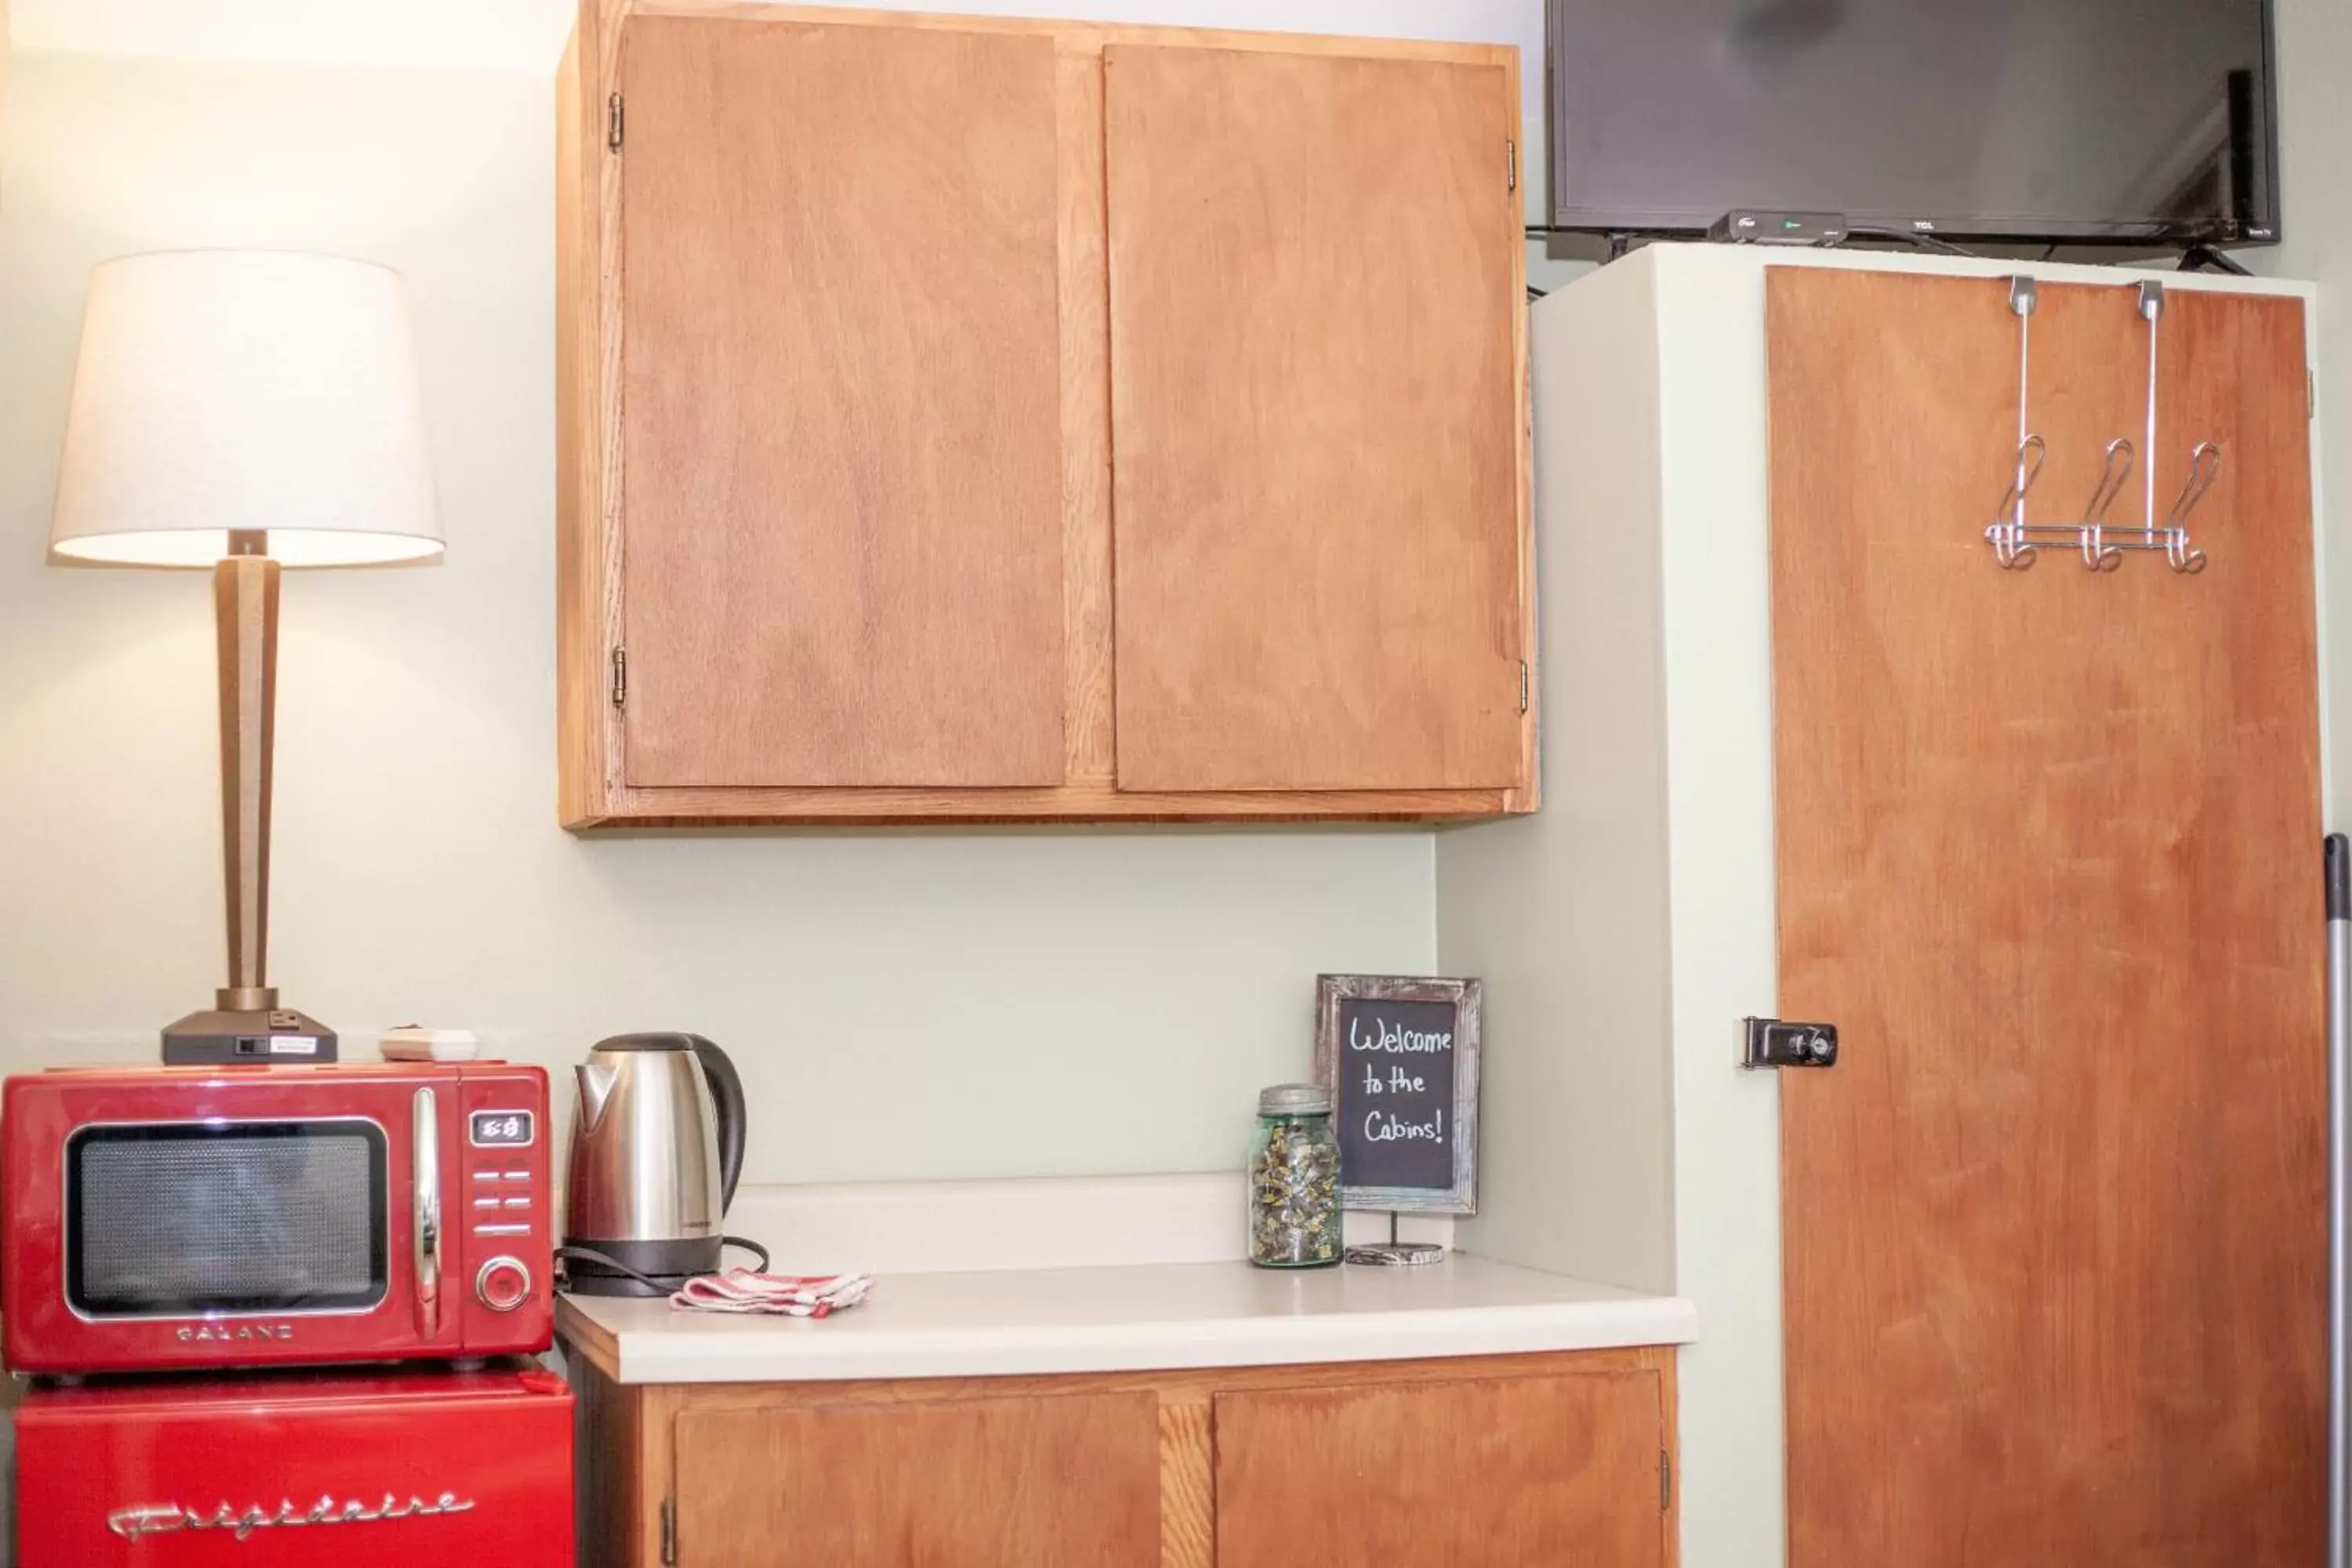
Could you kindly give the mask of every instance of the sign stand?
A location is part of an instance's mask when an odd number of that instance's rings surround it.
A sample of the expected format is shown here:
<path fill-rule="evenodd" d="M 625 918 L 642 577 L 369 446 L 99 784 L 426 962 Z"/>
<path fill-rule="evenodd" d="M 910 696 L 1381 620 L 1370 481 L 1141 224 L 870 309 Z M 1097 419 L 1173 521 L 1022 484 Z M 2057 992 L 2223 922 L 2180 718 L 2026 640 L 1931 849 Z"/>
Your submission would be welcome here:
<path fill-rule="evenodd" d="M 1315 1079 L 1331 1090 L 1339 1154 L 1339 1200 L 1344 1210 L 1390 1214 L 1388 1242 L 1343 1248 L 1344 1262 L 1363 1266 L 1412 1268 L 1442 1262 L 1447 1248 L 1429 1242 L 1403 1242 L 1398 1235 L 1402 1212 L 1464 1215 L 1475 1214 L 1478 1082 L 1483 986 L 1478 980 L 1327 974 L 1318 977 Z"/>
<path fill-rule="evenodd" d="M 1437 1244 L 1423 1242 L 1404 1243 L 1398 1238 L 1400 1215 L 1392 1209 L 1390 1213 L 1390 1237 L 1387 1243 L 1349 1247 L 1344 1252 L 1344 1261 L 1349 1265 L 1388 1267 L 1421 1267 L 1435 1264 L 1443 1259 L 1446 1249 Z"/>

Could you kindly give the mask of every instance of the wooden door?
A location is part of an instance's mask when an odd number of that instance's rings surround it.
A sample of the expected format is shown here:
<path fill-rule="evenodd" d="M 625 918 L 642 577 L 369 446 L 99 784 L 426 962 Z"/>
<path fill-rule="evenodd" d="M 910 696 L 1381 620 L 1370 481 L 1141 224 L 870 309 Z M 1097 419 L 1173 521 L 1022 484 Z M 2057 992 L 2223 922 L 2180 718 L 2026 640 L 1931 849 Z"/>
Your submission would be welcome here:
<path fill-rule="evenodd" d="M 1664 1447 L 1659 1376 L 1653 1371 L 1560 1376 L 1220 1394 L 1214 1400 L 1216 1560 L 1219 1568 L 1356 1568 L 1382 1563 L 1504 1568 L 1570 1563 L 1598 1568 L 1660 1568 L 1670 1560 L 1662 1479 Z"/>
<path fill-rule="evenodd" d="M 2312 530 L 2303 312 L 2295 300 L 2172 291 L 2162 327 L 2158 516 L 2167 513 L 2195 440 L 2222 443 L 2223 475 L 2193 522 L 2210 568 L 2184 577 L 2146 554 L 2098 576 L 2055 551 L 2027 574 L 1998 570 L 1985 540 L 2017 440 L 2017 340 L 2004 282 L 1781 268 L 1768 283 L 1781 1012 L 1842 1026 L 1840 1066 L 1781 1076 L 1786 1364 L 1791 1568 L 2310 1568 L 2323 1554 L 2326 1244 L 2323 942 Z M 2142 434 L 2147 343 L 2131 288 L 2043 287 L 2032 331 L 2032 424 L 2051 446 L 2031 517 L 2080 518 L 2110 438 Z M 2135 481 L 2113 513 L 2137 521 L 2144 490 Z"/>
<path fill-rule="evenodd" d="M 1156 1568 L 1160 1555 L 1157 1397 L 1139 1392 L 961 1399 L 884 1405 L 689 1410 L 676 1417 L 677 1558 L 680 1568 L 798 1568 L 803 1564 L 916 1568 Z"/>
<path fill-rule="evenodd" d="M 623 35 L 621 408 L 625 764 L 630 785 L 1044 786 L 1065 777 L 1055 44 L 1051 36 L 709 18 L 635 17 Z"/>
<path fill-rule="evenodd" d="M 1105 49 L 1113 420 L 1118 779 L 1122 789 L 1177 791 L 1509 787 L 1529 777 L 1520 697 L 1528 619 L 1519 292 L 1524 250 L 1510 166 L 1518 101 L 1509 69 L 1498 65 L 1116 44 Z"/>

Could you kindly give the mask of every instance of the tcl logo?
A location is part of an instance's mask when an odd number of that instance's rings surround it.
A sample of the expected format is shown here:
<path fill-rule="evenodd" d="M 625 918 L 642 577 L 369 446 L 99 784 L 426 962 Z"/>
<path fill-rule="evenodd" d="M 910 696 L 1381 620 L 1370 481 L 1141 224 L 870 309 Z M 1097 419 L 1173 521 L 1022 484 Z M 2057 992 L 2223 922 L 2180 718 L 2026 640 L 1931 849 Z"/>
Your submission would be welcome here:
<path fill-rule="evenodd" d="M 262 1324 L 207 1324 L 180 1327 L 175 1331 L 175 1339 L 184 1342 L 221 1342 L 288 1341 L 293 1337 L 293 1325 L 289 1323 Z"/>

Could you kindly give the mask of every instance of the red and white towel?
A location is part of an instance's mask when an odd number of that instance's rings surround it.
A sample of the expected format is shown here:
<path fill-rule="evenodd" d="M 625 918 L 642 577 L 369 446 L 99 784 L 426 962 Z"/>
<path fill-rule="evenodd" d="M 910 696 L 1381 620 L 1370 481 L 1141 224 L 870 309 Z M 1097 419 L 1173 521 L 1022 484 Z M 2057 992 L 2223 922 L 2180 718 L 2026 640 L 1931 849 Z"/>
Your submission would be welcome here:
<path fill-rule="evenodd" d="M 872 1276 L 859 1273 L 801 1277 L 760 1272 L 738 1267 L 721 1273 L 693 1279 L 669 1298 L 674 1309 L 714 1312 L 820 1319 L 862 1303 L 875 1282 Z"/>

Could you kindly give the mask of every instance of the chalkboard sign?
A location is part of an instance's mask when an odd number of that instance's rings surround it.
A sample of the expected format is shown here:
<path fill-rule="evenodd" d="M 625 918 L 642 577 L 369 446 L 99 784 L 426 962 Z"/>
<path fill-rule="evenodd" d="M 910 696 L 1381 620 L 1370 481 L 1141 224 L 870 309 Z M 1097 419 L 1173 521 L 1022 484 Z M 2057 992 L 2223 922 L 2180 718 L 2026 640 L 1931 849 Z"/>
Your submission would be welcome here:
<path fill-rule="evenodd" d="M 1341 1202 L 1348 1208 L 1466 1215 L 1475 1213 L 1480 981 L 1324 974 L 1318 981 L 1316 1078 L 1334 1092 L 1334 1126 L 1340 1150 Z"/>

